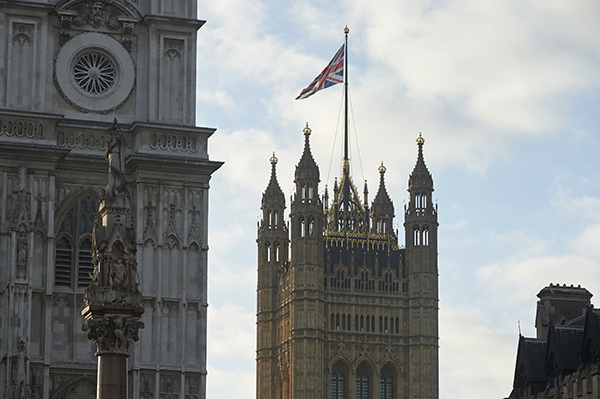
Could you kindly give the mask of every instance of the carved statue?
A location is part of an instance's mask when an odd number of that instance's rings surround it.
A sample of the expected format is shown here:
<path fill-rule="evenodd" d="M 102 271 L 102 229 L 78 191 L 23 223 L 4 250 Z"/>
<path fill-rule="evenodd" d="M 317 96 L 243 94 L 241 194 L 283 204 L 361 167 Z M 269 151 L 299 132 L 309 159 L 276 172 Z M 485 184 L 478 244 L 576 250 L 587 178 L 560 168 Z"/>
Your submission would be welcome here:
<path fill-rule="evenodd" d="M 111 298 L 110 298 L 112 302 L 120 302 L 126 300 L 128 294 L 129 288 L 127 283 L 127 279 L 128 275 L 127 268 L 124 263 L 122 258 L 116 258 L 112 263 L 110 269 L 110 284 Z"/>
<path fill-rule="evenodd" d="M 109 178 L 108 185 L 106 188 L 106 194 L 108 197 L 112 197 L 126 190 L 125 171 L 125 149 L 128 148 L 127 143 L 118 125 L 116 118 L 114 118 L 112 125 L 106 130 L 112 135 L 106 149 L 105 156 L 109 164 Z"/>
<path fill-rule="evenodd" d="M 24 341 L 20 340 L 17 346 L 18 354 L 16 370 L 16 375 L 12 382 L 10 391 L 7 397 L 10 399 L 31 399 L 32 395 L 31 390 L 26 380 L 26 363 L 25 348 L 26 346 Z"/>
<path fill-rule="evenodd" d="M 27 237 L 25 233 L 20 233 L 17 242 L 17 277 L 21 278 L 25 278 L 26 272 L 27 259 L 28 247 L 28 242 Z"/>

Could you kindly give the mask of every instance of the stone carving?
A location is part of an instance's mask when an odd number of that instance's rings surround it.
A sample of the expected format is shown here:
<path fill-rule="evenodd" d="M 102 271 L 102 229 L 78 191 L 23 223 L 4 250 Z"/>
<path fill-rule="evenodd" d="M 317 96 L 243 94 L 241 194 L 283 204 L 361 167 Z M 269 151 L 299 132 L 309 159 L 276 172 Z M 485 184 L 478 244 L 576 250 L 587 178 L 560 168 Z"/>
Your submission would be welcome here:
<path fill-rule="evenodd" d="M 30 46 L 32 42 L 31 38 L 33 31 L 33 25 L 29 24 L 13 23 L 13 43 L 21 46 L 28 45 Z"/>
<path fill-rule="evenodd" d="M 116 117 L 107 131 L 111 136 L 110 140 L 106 148 L 105 155 L 109 165 L 109 181 L 105 190 L 107 197 L 116 197 L 117 195 L 125 197 L 129 197 L 129 193 L 127 189 L 127 183 L 124 176 L 125 168 L 125 148 L 128 147 L 127 143 L 118 125 Z"/>
<path fill-rule="evenodd" d="M 164 39 L 164 57 L 170 60 L 179 60 L 182 58 L 184 42 L 183 40 L 171 39 Z"/>
<path fill-rule="evenodd" d="M 366 343 L 364 343 L 361 348 L 360 353 L 354 360 L 354 364 L 355 364 L 359 363 L 362 359 L 366 358 L 370 360 L 371 362 L 375 364 L 375 360 L 372 355 L 369 345 Z"/>
<path fill-rule="evenodd" d="M 47 236 L 46 235 L 46 231 L 43 214 L 42 210 L 43 198 L 41 194 L 38 194 L 37 201 L 37 207 L 36 216 L 34 224 L 34 226 L 36 234 L 40 234 L 43 237 Z"/>
<path fill-rule="evenodd" d="M 160 394 L 160 398 L 163 399 L 177 399 L 178 397 L 178 393 L 172 392 L 171 387 L 171 383 L 167 383 L 167 387 L 165 392 L 161 392 Z"/>
<path fill-rule="evenodd" d="M 32 399 L 31 390 L 26 380 L 27 375 L 26 370 L 25 343 L 23 340 L 20 340 L 17 346 L 17 350 L 18 354 L 16 370 L 16 376 L 13 376 L 11 387 L 8 396 L 9 399 Z"/>
<path fill-rule="evenodd" d="M 99 217 L 95 218 L 92 236 L 92 262 L 94 266 L 90 285 L 85 289 L 84 300 L 86 307 L 81 313 L 85 318 L 82 329 L 88 332 L 87 337 L 92 340 L 97 349 L 97 356 L 108 354 L 129 356 L 128 347 L 135 341 L 139 340 L 138 330 L 145 325 L 139 320 L 144 311 L 139 284 L 136 256 L 136 245 L 133 219 L 129 218 L 131 211 L 131 196 L 127 187 L 128 183 L 125 178 L 125 149 L 127 145 L 115 119 L 107 130 L 111 137 L 106 149 L 106 156 L 109 166 L 109 184 L 102 190 L 99 211 Z"/>
<path fill-rule="evenodd" d="M 28 172 L 26 164 L 21 160 L 18 167 L 17 190 L 15 190 L 11 196 L 12 201 L 11 224 L 11 230 L 25 232 L 30 231 L 31 221 L 31 194 L 28 188 Z"/>
<path fill-rule="evenodd" d="M 154 399 L 154 391 L 150 391 L 150 382 L 154 382 L 154 378 L 151 377 L 153 376 L 142 374 L 140 379 L 144 381 L 144 389 L 140 394 L 140 398 L 145 399 Z M 154 384 L 151 385 L 154 386 Z"/>
<path fill-rule="evenodd" d="M 84 301 L 87 306 L 107 302 L 117 304 L 132 304 L 138 306 L 141 302 L 141 294 L 139 288 L 139 275 L 135 258 L 135 238 L 133 228 L 129 227 L 125 228 L 121 222 L 114 230 L 110 238 L 103 227 L 98 225 L 99 221 L 95 220 L 92 242 L 92 261 L 94 265 L 94 270 L 91 276 L 92 280 L 90 284 L 85 290 Z"/>
<path fill-rule="evenodd" d="M 121 43 L 125 49 L 129 52 L 131 52 L 131 48 L 133 41 L 132 35 L 133 33 L 134 23 L 132 22 L 123 22 L 122 27 L 122 38 Z"/>
<path fill-rule="evenodd" d="M 148 202 L 148 204 L 145 208 L 147 211 L 146 225 L 143 234 L 143 241 L 150 239 L 156 244 L 157 240 L 156 233 L 156 229 L 154 221 L 153 212 L 156 208 L 152 203 L 153 202 Z"/>
<path fill-rule="evenodd" d="M 144 327 L 144 323 L 135 318 L 124 317 L 120 315 L 114 316 L 106 316 L 101 318 L 95 319 L 90 318 L 85 320 L 82 329 L 88 331 L 87 338 L 91 340 L 93 344 L 97 349 L 96 355 L 99 356 L 106 354 L 113 354 L 129 356 L 128 348 L 134 341 L 138 341 L 139 337 L 138 333 L 139 329 Z"/>
<path fill-rule="evenodd" d="M 36 139 L 44 139 L 44 127 L 42 123 L 40 123 L 23 120 L 0 119 L 0 136 L 4 135 L 8 137 L 14 137 Z"/>
<path fill-rule="evenodd" d="M 184 152 L 190 152 L 194 153 L 198 152 L 198 147 L 197 142 L 195 138 L 189 138 L 184 136 L 170 135 L 168 136 L 164 134 L 161 135 L 157 134 L 151 134 L 150 148 L 154 150 L 162 150 Z"/>
<path fill-rule="evenodd" d="M 69 40 L 72 36 L 70 32 L 72 21 L 72 15 L 60 15 L 59 26 L 59 45 L 61 46 Z"/>
<path fill-rule="evenodd" d="M 16 277 L 23 280 L 26 276 L 27 263 L 28 251 L 28 242 L 27 235 L 21 231 L 18 236 L 17 243 L 17 264 Z"/>
<path fill-rule="evenodd" d="M 193 385 L 191 385 L 190 388 L 189 393 L 185 395 L 185 398 L 188 399 L 199 399 L 199 397 L 196 393 Z"/>
<path fill-rule="evenodd" d="M 176 222 L 176 215 L 178 210 L 175 206 L 175 204 L 170 204 L 170 208 L 164 208 L 169 211 L 168 218 L 168 222 L 167 226 L 163 235 L 163 240 L 170 243 L 171 247 L 177 243 L 181 241 L 177 233 Z"/>
<path fill-rule="evenodd" d="M 196 242 L 196 245 L 200 246 L 200 234 L 198 228 L 197 219 L 199 218 L 200 212 L 194 205 L 192 209 L 188 212 L 191 214 L 191 224 L 188 233 L 187 241 L 189 245 Z"/>
<path fill-rule="evenodd" d="M 116 7 L 111 4 L 113 0 L 105 0 L 101 1 L 83 1 L 73 6 L 72 9 L 78 13 L 73 19 L 72 24 L 80 27 L 87 24 L 95 28 L 105 26 L 112 30 L 117 30 L 120 26 L 118 19 L 123 13 Z"/>

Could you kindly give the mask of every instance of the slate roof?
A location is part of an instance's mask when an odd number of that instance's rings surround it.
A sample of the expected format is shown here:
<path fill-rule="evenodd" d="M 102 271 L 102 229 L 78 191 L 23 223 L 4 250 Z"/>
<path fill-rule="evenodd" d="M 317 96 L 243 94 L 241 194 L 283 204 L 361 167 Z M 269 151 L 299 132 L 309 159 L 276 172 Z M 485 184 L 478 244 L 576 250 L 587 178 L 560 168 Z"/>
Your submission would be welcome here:
<path fill-rule="evenodd" d="M 585 329 L 582 347 L 581 350 L 581 359 L 585 362 L 596 362 L 600 357 L 600 309 L 595 309 L 590 307 L 586 314 Z"/>
<path fill-rule="evenodd" d="M 554 353 L 556 360 L 556 370 L 566 374 L 576 370 L 580 362 L 580 356 L 584 332 L 583 326 L 569 325 L 557 325 L 551 324 L 549 328 L 547 345 L 546 362 L 546 372 L 548 373 L 550 369 L 550 356 Z"/>
<path fill-rule="evenodd" d="M 544 366 L 546 350 L 546 339 L 528 338 L 521 336 L 519 340 L 519 344 L 517 356 L 517 361 L 514 378 L 513 387 L 516 388 L 526 385 L 526 383 L 545 383 L 546 379 L 544 371 Z M 524 376 L 517 375 L 522 368 L 525 374 Z M 519 381 L 522 377 L 527 381 Z"/>

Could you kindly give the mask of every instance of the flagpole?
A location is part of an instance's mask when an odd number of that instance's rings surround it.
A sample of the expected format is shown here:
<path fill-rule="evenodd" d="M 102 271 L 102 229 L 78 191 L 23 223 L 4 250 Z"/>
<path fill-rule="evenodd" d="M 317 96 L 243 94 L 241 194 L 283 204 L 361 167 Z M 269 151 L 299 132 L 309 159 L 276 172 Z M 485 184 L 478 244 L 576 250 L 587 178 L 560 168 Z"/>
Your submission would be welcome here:
<path fill-rule="evenodd" d="M 345 38 L 345 48 L 344 55 L 345 59 L 344 62 L 344 81 L 345 103 L 345 113 L 344 136 L 344 167 L 350 166 L 346 164 L 349 162 L 348 147 L 348 37 L 349 29 L 347 26 L 344 28 Z"/>

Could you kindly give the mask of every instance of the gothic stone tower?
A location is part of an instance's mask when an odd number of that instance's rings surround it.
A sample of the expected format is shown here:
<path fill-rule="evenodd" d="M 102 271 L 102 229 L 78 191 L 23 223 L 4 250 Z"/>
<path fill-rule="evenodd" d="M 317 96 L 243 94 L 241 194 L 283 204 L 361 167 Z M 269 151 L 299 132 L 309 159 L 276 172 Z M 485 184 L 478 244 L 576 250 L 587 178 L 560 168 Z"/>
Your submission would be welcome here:
<path fill-rule="evenodd" d="M 196 19 L 197 0 L 63 0 L 23 1 L 5 0 L 0 7 L 0 111 L 0 339 L 0 398 L 12 398 L 19 394 L 13 388 L 24 387 L 39 399 L 94 397 L 97 362 L 92 344 L 82 330 L 85 289 L 92 279 L 92 227 L 97 219 L 102 190 L 109 182 L 105 157 L 111 157 L 109 126 L 116 117 L 125 142 L 123 158 L 131 201 L 126 228 L 133 220 L 135 235 L 131 242 L 139 274 L 144 327 L 128 358 L 130 398 L 187 397 L 204 399 L 206 378 L 207 240 L 208 191 L 211 174 L 222 164 L 208 158 L 207 143 L 215 129 L 196 126 L 195 110 L 197 30 L 205 23 Z"/>
<path fill-rule="evenodd" d="M 292 198 L 289 231 L 283 217 L 285 199 L 276 179 L 276 157 L 271 158 L 272 170 L 271 179 L 262 199 L 263 213 L 258 232 L 257 395 L 260 399 L 323 398 L 380 399 L 438 398 L 438 359 L 437 210 L 432 201 L 433 181 L 424 163 L 422 136 L 418 140 L 418 161 L 409 179 L 410 202 L 405 210 L 406 247 L 399 247 L 397 233 L 393 228 L 394 206 L 385 187 L 385 167 L 381 164 L 379 188 L 370 208 L 366 183 L 361 198 L 349 174 L 349 159 L 343 160 L 343 174 L 339 182 L 335 181 L 331 203 L 327 187 L 322 198 L 318 197 L 319 169 L 310 152 L 310 129 L 306 127 L 304 153 L 296 168 L 294 193 Z M 291 245 L 290 258 L 287 257 L 288 241 Z"/>

